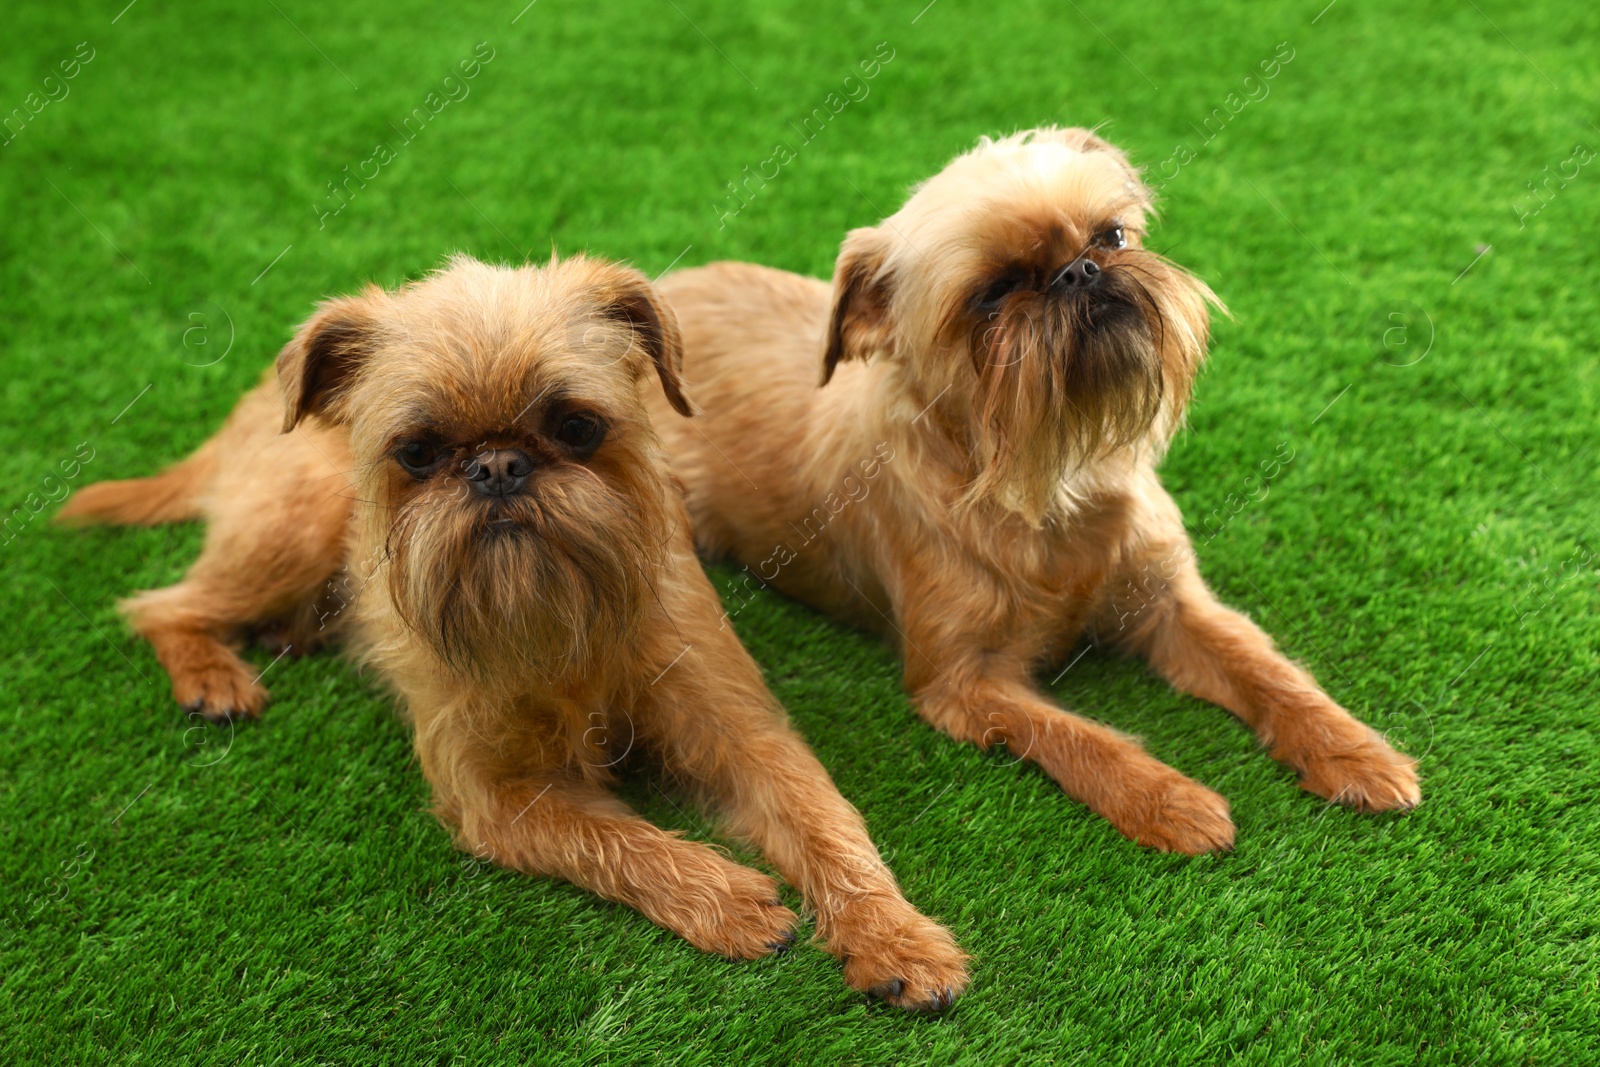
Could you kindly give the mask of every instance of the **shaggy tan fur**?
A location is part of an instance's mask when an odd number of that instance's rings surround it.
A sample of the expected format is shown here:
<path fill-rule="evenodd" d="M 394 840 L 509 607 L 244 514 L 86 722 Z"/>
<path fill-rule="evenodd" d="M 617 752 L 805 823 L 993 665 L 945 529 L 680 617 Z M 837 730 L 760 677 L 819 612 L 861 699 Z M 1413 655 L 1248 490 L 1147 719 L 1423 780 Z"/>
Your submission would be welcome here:
<path fill-rule="evenodd" d="M 646 750 L 767 857 L 816 912 L 818 933 L 852 986 L 909 1009 L 940 1009 L 966 988 L 966 958 L 946 931 L 905 901 L 854 811 L 792 728 L 732 631 L 695 556 L 682 501 L 670 480 L 640 394 L 652 370 L 674 419 L 691 411 L 678 382 L 682 343 L 674 317 L 638 272 L 584 257 L 513 271 L 458 258 L 445 271 L 392 293 L 377 289 L 325 303 L 279 356 L 277 374 L 245 397 L 222 431 L 189 459 L 152 479 L 97 485 L 80 492 L 61 513 L 68 521 L 209 521 L 204 551 L 182 583 L 126 601 L 129 621 L 153 643 L 180 703 L 212 718 L 258 713 L 266 693 L 228 643 L 239 630 L 266 627 L 299 646 L 331 627 L 398 693 L 414 725 L 416 751 L 440 812 L 464 848 L 529 874 L 559 876 L 633 908 L 702 949 L 741 959 L 785 949 L 797 923 L 769 877 L 639 818 L 608 790 L 615 766 L 634 749 Z"/>
<path fill-rule="evenodd" d="M 1046 128 L 980 144 L 923 185 L 885 222 L 847 235 L 832 285 L 752 265 L 726 263 L 674 273 L 661 284 L 685 331 L 685 375 L 704 414 L 686 422 L 655 401 L 657 425 L 706 554 L 731 557 L 786 594 L 890 638 L 904 658 L 904 684 L 924 719 L 958 739 L 1006 747 L 1043 767 L 1066 790 L 1138 843 L 1192 854 L 1232 846 L 1234 829 L 1224 798 L 1151 757 L 1130 737 L 1057 707 L 1034 687 L 1033 671 L 1063 660 L 1085 636 L 1142 655 L 1175 686 L 1236 713 L 1314 794 L 1365 810 L 1408 809 L 1421 798 L 1413 763 L 1338 706 L 1248 619 L 1218 603 L 1201 579 L 1179 512 L 1154 471 L 1181 419 L 1208 337 L 1209 288 L 1142 245 L 1151 197 L 1122 153 L 1086 130 Z"/>

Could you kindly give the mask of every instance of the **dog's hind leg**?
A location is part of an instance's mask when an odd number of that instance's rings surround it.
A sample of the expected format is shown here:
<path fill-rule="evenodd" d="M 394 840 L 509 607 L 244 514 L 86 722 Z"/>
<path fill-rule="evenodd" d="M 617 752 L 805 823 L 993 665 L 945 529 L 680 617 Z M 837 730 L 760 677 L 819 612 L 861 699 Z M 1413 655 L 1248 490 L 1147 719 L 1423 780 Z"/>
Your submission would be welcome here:
<path fill-rule="evenodd" d="M 268 622 L 289 625 L 284 651 L 306 632 L 307 607 L 334 584 L 330 581 L 344 560 L 346 533 L 353 504 L 342 472 L 284 485 L 276 476 L 249 486 L 234 487 L 227 507 L 215 511 L 201 555 L 178 585 L 133 596 L 121 606 L 134 630 L 149 640 L 171 679 L 177 703 L 210 719 L 258 715 L 268 695 L 252 669 L 227 644 L 239 631 Z M 333 599 L 328 610 L 336 614 L 344 605 Z M 359 595 L 346 582 L 344 595 Z"/>
<path fill-rule="evenodd" d="M 353 507 L 348 449 L 342 434 L 315 426 L 280 435 L 281 409 L 275 385 L 267 383 L 243 398 L 225 427 L 188 460 L 151 479 L 95 485 L 81 491 L 62 513 L 68 521 L 91 519 L 126 522 L 151 522 L 205 516 L 209 521 L 201 555 L 177 585 L 134 595 L 120 605 L 132 628 L 149 641 L 171 681 L 174 698 L 187 709 L 214 720 L 258 714 L 267 699 L 256 670 L 239 658 L 229 643 L 242 631 L 261 624 L 280 623 L 304 632 L 309 605 L 318 599 L 344 560 L 347 530 Z"/>

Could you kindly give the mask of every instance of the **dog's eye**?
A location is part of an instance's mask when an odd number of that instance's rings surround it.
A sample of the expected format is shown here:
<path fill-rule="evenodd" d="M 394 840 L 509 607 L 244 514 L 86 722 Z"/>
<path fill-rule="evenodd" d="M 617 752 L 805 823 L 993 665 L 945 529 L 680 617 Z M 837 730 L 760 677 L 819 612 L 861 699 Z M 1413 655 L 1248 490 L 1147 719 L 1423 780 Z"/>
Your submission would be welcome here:
<path fill-rule="evenodd" d="M 575 452 L 585 455 L 591 453 L 597 448 L 604 438 L 606 430 L 605 425 L 596 417 L 585 414 L 573 414 L 565 418 L 561 423 L 555 435 L 558 441 Z"/>
<path fill-rule="evenodd" d="M 1125 248 L 1127 243 L 1123 226 L 1115 225 L 1101 232 L 1096 238 L 1095 243 L 1104 249 L 1119 250 Z"/>
<path fill-rule="evenodd" d="M 996 305 L 1017 290 L 1020 286 L 1020 279 L 1014 276 L 1008 276 L 995 281 L 983 294 L 980 300 L 985 305 Z"/>
<path fill-rule="evenodd" d="M 402 443 L 396 452 L 396 459 L 405 470 L 414 475 L 423 475 L 435 464 L 439 457 L 439 448 L 431 442 L 420 440 L 411 440 Z"/>

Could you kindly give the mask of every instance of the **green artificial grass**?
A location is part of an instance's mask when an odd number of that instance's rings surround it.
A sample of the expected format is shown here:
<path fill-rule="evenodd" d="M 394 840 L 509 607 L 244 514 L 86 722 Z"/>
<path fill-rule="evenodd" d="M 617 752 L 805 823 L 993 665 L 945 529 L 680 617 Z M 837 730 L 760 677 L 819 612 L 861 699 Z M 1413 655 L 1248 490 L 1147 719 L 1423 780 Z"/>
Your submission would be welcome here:
<path fill-rule="evenodd" d="M 1142 3 L 583 2 L 189 3 L 12 4 L 0 68 L 3 363 L 0 438 L 0 701 L 0 1058 L 9 1063 L 1111 1063 L 1591 1064 L 1600 1045 L 1595 926 L 1600 859 L 1594 695 L 1597 662 L 1596 173 L 1599 8 L 1578 4 Z M 1343 704 L 1423 760 L 1426 803 L 1409 817 L 1361 817 L 1306 795 L 1223 712 L 1174 694 L 1138 664 L 1090 654 L 1049 687 L 1066 704 L 1143 737 L 1153 754 L 1229 796 L 1239 831 L 1234 853 L 1189 860 L 1137 849 L 1030 767 L 950 742 L 912 715 L 888 648 L 769 593 L 737 616 L 740 634 L 921 908 L 949 923 L 975 960 L 971 992 L 942 1018 L 914 1018 L 864 1001 L 818 948 L 731 966 L 576 888 L 493 869 L 450 850 L 390 703 L 336 655 L 260 663 L 275 700 L 260 724 L 199 729 L 173 706 L 154 656 L 120 626 L 116 597 L 176 581 L 199 547 L 200 528 L 61 530 L 47 522 L 66 488 L 153 472 L 206 439 L 319 297 L 418 276 L 456 249 L 504 262 L 582 248 L 660 270 L 732 257 L 825 275 L 846 229 L 872 223 L 979 134 L 1048 123 L 1096 124 L 1152 171 L 1165 205 L 1154 243 L 1207 279 L 1229 305 L 1185 431 L 1163 467 L 1221 596 L 1260 620 Z M 641 780 L 629 796 L 663 825 L 715 836 L 683 800 Z M 1234 510 L 1283 443 L 1294 452 L 1264 498 Z M 738 202 L 727 185 L 776 166 Z"/>

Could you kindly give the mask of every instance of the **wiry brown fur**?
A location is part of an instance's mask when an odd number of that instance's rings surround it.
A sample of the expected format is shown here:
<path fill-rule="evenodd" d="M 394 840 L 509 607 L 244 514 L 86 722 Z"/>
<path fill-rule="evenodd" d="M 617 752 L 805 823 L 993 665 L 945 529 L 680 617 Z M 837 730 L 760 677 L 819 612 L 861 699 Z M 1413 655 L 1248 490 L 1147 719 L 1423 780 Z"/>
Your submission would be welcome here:
<path fill-rule="evenodd" d="M 895 216 L 846 237 L 832 285 L 751 265 L 721 264 L 674 273 L 661 284 L 685 331 L 685 374 L 704 413 L 691 424 L 658 410 L 657 425 L 706 553 L 731 556 L 786 593 L 891 638 L 904 656 L 905 684 L 923 718 L 954 736 L 986 747 L 1000 742 L 1046 769 L 1065 789 L 1143 845 L 1191 853 L 1232 846 L 1234 831 L 1225 799 L 1151 757 L 1130 737 L 1062 710 L 1037 692 L 1031 673 L 1065 658 L 1084 636 L 1140 654 L 1177 687 L 1232 710 L 1317 794 L 1364 810 L 1407 809 L 1420 800 L 1414 765 L 1332 701 L 1247 618 L 1220 605 L 1202 582 L 1178 511 L 1154 471 L 1176 429 L 1206 347 L 1209 288 L 1142 245 L 1150 196 L 1121 152 L 1086 130 L 1046 128 L 980 144 L 919 188 Z M 1098 299 L 1050 288 L 1057 270 L 1086 252 L 1102 271 Z M 861 461 L 888 455 L 862 493 Z M 1128 245 L 1096 240 L 1120 222 Z"/>
<path fill-rule="evenodd" d="M 678 385 L 681 345 L 675 318 L 638 272 L 580 256 L 541 268 L 495 269 L 464 258 L 418 284 L 326 302 L 279 356 L 277 377 L 246 396 L 222 433 L 164 476 L 173 516 L 200 511 L 211 521 L 205 551 L 183 583 L 128 602 L 134 627 L 154 640 L 180 701 L 211 717 L 256 713 L 266 694 L 225 642 L 230 633 L 276 619 L 314 619 L 328 576 L 343 560 L 363 581 L 346 610 L 323 612 L 403 701 L 438 811 L 464 847 L 519 871 L 565 878 L 632 907 L 703 949 L 743 959 L 783 950 L 797 918 L 779 903 L 773 879 L 640 819 L 606 788 L 616 764 L 641 747 L 766 855 L 816 912 L 818 933 L 853 986 L 913 1010 L 945 1007 L 966 987 L 965 958 L 946 931 L 907 904 L 856 814 L 785 719 L 753 662 L 721 619 L 720 603 L 696 560 L 681 499 L 669 478 L 640 393 L 649 376 L 677 417 L 692 410 Z M 492 498 L 469 484 L 487 460 L 514 450 L 532 459 L 527 486 Z M 71 519 L 141 518 L 130 493 L 98 485 L 63 511 Z M 562 443 L 558 427 L 575 413 L 601 420 L 607 432 L 591 455 Z M 433 462 L 408 469 L 399 464 L 408 442 L 428 441 Z"/>

